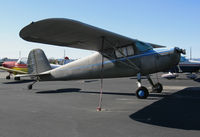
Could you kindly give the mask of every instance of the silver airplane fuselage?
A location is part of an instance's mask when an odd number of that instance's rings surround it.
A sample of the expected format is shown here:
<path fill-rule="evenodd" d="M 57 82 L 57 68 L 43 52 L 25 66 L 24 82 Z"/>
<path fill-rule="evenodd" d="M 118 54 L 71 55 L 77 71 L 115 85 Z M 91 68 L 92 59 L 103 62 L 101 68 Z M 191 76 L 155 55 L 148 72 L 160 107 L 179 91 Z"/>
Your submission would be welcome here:
<path fill-rule="evenodd" d="M 49 71 L 50 75 L 45 75 L 40 77 L 41 82 L 42 81 L 57 80 L 73 80 L 88 79 L 109 78 L 125 77 L 136 76 L 138 72 L 142 74 L 140 75 L 146 75 L 162 71 L 169 69 L 173 66 L 178 64 L 180 59 L 180 53 L 175 49 L 177 48 L 175 48 L 168 50 L 164 50 L 158 51 L 152 50 L 139 54 L 126 57 L 112 59 L 108 57 L 103 56 L 103 64 L 102 61 L 102 53 L 98 52 L 95 53 L 89 56 L 82 59 L 77 60 L 70 63 Z M 134 67 L 130 67 L 130 65 L 126 65 L 126 64 L 130 64 L 130 61 L 136 65 L 139 69 L 134 69 Z"/>

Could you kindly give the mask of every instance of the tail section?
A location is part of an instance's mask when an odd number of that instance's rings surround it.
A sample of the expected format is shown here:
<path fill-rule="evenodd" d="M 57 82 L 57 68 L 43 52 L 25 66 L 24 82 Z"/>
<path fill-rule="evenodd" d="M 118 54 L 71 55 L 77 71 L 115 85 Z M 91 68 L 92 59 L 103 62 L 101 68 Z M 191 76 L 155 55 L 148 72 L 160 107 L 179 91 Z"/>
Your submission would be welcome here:
<path fill-rule="evenodd" d="M 46 71 L 51 70 L 51 67 L 49 62 L 45 54 L 42 49 L 34 49 L 30 51 L 28 58 L 28 63 L 27 61 L 28 67 L 28 72 L 29 74 L 33 74 L 36 75 Z"/>

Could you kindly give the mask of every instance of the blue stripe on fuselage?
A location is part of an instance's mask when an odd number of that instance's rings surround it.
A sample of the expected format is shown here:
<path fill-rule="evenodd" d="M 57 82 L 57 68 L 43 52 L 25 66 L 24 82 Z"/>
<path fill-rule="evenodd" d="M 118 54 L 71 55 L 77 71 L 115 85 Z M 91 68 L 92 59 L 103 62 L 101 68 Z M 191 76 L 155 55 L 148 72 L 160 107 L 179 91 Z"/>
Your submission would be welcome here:
<path fill-rule="evenodd" d="M 127 57 L 129 59 L 139 58 L 140 57 L 152 55 L 157 54 L 165 53 L 170 52 L 174 50 L 174 48 L 172 49 L 159 49 L 158 51 L 154 50 L 148 50 L 148 51 L 141 54 L 136 55 Z M 91 67 L 98 66 L 102 65 L 102 63 L 96 63 L 98 64 L 94 64 L 82 66 L 69 68 L 68 70 L 71 70 L 78 69 Z M 125 58 L 121 58 L 119 59 L 115 59 L 106 61 L 105 60 L 103 64 L 107 64 L 116 62 L 117 61 L 126 61 L 127 59 Z"/>

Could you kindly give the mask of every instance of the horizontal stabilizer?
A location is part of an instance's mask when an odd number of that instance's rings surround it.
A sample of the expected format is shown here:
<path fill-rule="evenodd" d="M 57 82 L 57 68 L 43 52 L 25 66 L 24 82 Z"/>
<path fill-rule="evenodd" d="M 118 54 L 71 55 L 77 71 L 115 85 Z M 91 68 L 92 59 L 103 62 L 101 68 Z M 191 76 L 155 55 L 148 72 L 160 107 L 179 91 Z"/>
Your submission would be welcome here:
<path fill-rule="evenodd" d="M 37 77 L 46 76 L 50 76 L 50 73 L 42 73 L 38 74 L 19 74 L 15 76 L 17 77 Z"/>

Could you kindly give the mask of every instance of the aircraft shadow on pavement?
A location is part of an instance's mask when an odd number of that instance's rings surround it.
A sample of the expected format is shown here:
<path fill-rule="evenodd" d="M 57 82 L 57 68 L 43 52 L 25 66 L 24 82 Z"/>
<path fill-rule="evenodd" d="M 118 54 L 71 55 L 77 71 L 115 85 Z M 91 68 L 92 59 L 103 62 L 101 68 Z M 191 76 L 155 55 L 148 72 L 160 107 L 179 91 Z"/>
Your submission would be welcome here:
<path fill-rule="evenodd" d="M 17 80 L 15 81 L 3 82 L 3 84 L 19 84 L 32 82 L 35 80 Z"/>
<path fill-rule="evenodd" d="M 200 78 L 195 78 L 197 79 L 193 79 L 195 80 L 193 81 L 200 82 Z"/>
<path fill-rule="evenodd" d="M 50 94 L 63 93 L 77 92 L 80 92 L 81 89 L 77 88 L 68 88 L 64 89 L 60 89 L 54 90 L 43 91 L 35 92 L 38 94 Z"/>
<path fill-rule="evenodd" d="M 38 94 L 50 94 L 63 93 L 78 92 L 84 94 L 100 94 L 100 92 L 98 91 L 83 91 L 79 88 L 67 88 L 65 89 L 50 90 L 42 91 L 35 92 Z M 124 93 L 120 92 L 103 92 L 103 94 L 108 95 L 115 95 L 130 96 L 136 96 L 136 94 L 134 93 L 128 93 L 122 92 Z M 150 92 L 149 97 L 163 97 L 170 96 L 166 93 L 161 93 L 163 94 L 157 93 L 151 93 Z M 151 98 L 147 98 L 147 99 L 152 100 Z"/>
<path fill-rule="evenodd" d="M 98 80 L 85 80 L 84 83 L 88 83 L 100 81 Z"/>
<path fill-rule="evenodd" d="M 137 77 L 132 77 L 129 79 L 136 79 L 137 81 Z M 141 79 L 148 79 L 146 77 L 142 76 Z"/>
<path fill-rule="evenodd" d="M 200 102 L 200 87 L 190 87 L 177 92 L 158 101 L 146 107 L 131 115 L 130 116 L 131 119 L 141 122 L 154 125 L 166 127 L 173 128 L 188 130 L 200 130 L 200 108 L 199 110 Z"/>
<path fill-rule="evenodd" d="M 130 93 L 120 92 L 108 92 L 106 91 L 101 94 L 110 95 L 115 95 L 130 96 L 136 96 L 136 94 L 135 93 L 131 93 L 130 91 Z M 151 93 L 150 92 L 149 97 L 165 97 L 169 95 L 167 94 L 153 93 Z M 100 92 L 94 91 L 80 91 L 80 93 L 87 94 L 100 94 Z M 146 99 L 153 100 L 149 98 L 148 98 Z"/>

